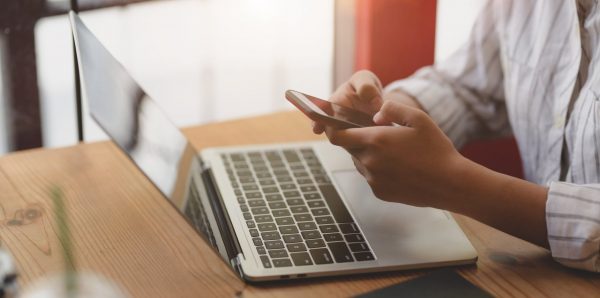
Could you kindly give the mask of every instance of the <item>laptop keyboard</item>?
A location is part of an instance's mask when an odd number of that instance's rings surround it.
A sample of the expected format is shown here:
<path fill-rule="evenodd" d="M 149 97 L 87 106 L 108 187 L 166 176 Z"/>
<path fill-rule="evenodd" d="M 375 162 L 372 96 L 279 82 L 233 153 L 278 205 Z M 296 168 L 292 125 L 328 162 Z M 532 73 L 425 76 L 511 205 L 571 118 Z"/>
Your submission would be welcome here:
<path fill-rule="evenodd" d="M 315 154 L 309 147 L 297 150 L 271 150 L 262 152 L 235 153 L 221 155 L 256 250 L 265 268 L 298 266 L 353 262 L 360 261 L 370 261 L 375 259 L 372 252 Z"/>

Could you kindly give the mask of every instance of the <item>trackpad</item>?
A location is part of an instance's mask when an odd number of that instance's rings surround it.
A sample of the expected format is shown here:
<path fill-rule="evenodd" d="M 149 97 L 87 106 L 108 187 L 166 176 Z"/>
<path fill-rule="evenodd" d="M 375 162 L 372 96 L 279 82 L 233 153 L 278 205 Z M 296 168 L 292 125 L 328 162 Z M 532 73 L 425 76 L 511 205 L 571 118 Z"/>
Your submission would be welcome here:
<path fill-rule="evenodd" d="M 341 171 L 333 172 L 333 177 L 352 214 L 353 214 L 378 257 L 395 255 L 397 259 L 399 251 L 403 253 L 405 257 L 423 256 L 422 249 L 434 245 L 439 245 L 440 240 L 432 230 L 438 228 L 446 226 L 450 218 L 443 212 L 436 209 L 415 207 L 398 203 L 387 202 L 376 198 L 365 179 L 355 170 L 350 171 Z"/>

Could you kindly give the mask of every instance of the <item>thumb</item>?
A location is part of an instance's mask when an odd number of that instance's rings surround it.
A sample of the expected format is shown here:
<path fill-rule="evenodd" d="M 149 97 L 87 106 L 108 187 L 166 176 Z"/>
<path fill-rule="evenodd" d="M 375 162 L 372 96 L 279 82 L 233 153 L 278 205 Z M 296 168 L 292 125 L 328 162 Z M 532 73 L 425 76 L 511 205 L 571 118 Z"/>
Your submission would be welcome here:
<path fill-rule="evenodd" d="M 395 123 L 402 126 L 417 128 L 428 127 L 432 122 L 428 115 L 423 111 L 395 101 L 389 100 L 384 102 L 380 110 L 374 115 L 373 120 L 377 125 L 388 125 L 391 123 Z"/>

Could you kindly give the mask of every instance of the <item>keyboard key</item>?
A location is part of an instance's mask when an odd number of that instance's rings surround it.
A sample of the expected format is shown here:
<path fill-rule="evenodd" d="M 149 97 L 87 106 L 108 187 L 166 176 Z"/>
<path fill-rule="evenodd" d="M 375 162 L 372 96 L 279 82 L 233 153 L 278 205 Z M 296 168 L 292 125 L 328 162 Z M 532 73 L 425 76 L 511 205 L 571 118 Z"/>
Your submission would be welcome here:
<path fill-rule="evenodd" d="M 312 249 L 311 248 L 310 253 L 313 259 L 316 264 L 329 264 L 333 263 L 333 260 L 328 250 L 324 248 L 320 248 L 322 249 Z"/>
<path fill-rule="evenodd" d="M 292 184 L 282 184 L 281 183 L 280 188 L 285 191 L 290 190 L 297 190 L 296 185 Z"/>
<path fill-rule="evenodd" d="M 290 259 L 285 258 L 287 259 L 274 259 L 273 261 L 273 265 L 276 267 L 288 267 L 292 266 Z"/>
<path fill-rule="evenodd" d="M 250 200 L 252 199 L 256 199 L 261 198 L 263 197 L 262 193 L 258 192 L 249 192 L 245 193 L 246 198 Z"/>
<path fill-rule="evenodd" d="M 258 230 L 256 229 L 251 229 L 249 230 L 251 237 L 258 237 L 259 235 Z"/>
<path fill-rule="evenodd" d="M 265 165 L 264 163 L 256 163 L 258 164 L 253 164 L 253 168 L 255 172 L 268 172 L 269 170 Z"/>
<path fill-rule="evenodd" d="M 374 257 L 371 252 L 358 252 L 360 253 L 355 253 L 354 256 L 355 257 L 357 261 L 369 261 L 374 260 Z"/>
<path fill-rule="evenodd" d="M 288 254 L 286 250 L 282 249 L 278 250 L 269 250 L 269 255 L 270 257 L 275 259 L 276 258 L 284 258 L 288 257 Z"/>
<path fill-rule="evenodd" d="M 270 161 L 270 165 L 273 170 L 280 170 L 286 168 L 284 163 L 283 162 L 279 160 L 280 161 Z"/>
<path fill-rule="evenodd" d="M 290 252 L 296 252 L 305 251 L 307 250 L 305 245 L 302 243 L 293 243 L 287 245 L 287 250 Z"/>
<path fill-rule="evenodd" d="M 292 259 L 295 266 L 301 266 L 312 265 L 313 263 L 308 253 L 304 252 L 300 252 L 302 253 L 292 253 L 290 254 Z"/>
<path fill-rule="evenodd" d="M 270 213 L 268 208 L 266 207 L 257 207 L 255 208 L 251 208 L 251 211 L 253 215 L 259 215 L 268 214 Z"/>
<path fill-rule="evenodd" d="M 351 216 L 335 188 L 331 185 L 320 185 L 319 188 L 332 212 L 334 217 L 338 223 L 350 223 L 354 221 Z"/>
<path fill-rule="evenodd" d="M 353 260 L 352 254 L 350 252 L 348 248 L 344 242 L 330 242 L 332 243 L 328 243 L 328 245 L 331 251 L 336 262 L 340 263 L 347 262 L 352 262 Z"/>
<path fill-rule="evenodd" d="M 262 256 L 260 256 L 261 261 L 263 265 L 263 267 L 268 268 L 272 268 L 272 266 L 268 256 L 264 255 Z"/>
<path fill-rule="evenodd" d="M 254 191 L 259 190 L 259 188 L 257 184 L 244 184 L 242 187 L 244 191 Z M 248 193 L 246 193 L 246 197 L 248 197 Z M 259 193 L 258 193 L 259 195 L 261 194 Z M 262 196 L 263 195 L 259 196 L 262 197 Z"/>
<path fill-rule="evenodd" d="M 300 164 L 297 164 L 293 165 L 289 168 L 292 168 L 290 169 L 294 171 L 303 170 L 305 169 L 304 165 Z"/>
<path fill-rule="evenodd" d="M 254 183 L 255 181 L 256 180 L 252 177 L 240 177 L 239 179 L 240 183 L 244 184 L 247 183 Z"/>
<path fill-rule="evenodd" d="M 302 235 L 304 239 L 320 239 L 321 237 L 320 233 L 319 232 L 315 230 L 310 230 L 312 231 L 305 231 L 301 232 Z"/>
<path fill-rule="evenodd" d="M 308 208 L 305 206 L 291 206 L 290 209 L 291 212 L 295 214 L 300 213 L 306 213 L 308 212 Z"/>
<path fill-rule="evenodd" d="M 280 234 L 276 231 L 272 231 L 270 232 L 265 232 L 261 233 L 261 236 L 263 240 L 277 240 L 281 239 Z"/>
<path fill-rule="evenodd" d="M 274 175 L 278 177 L 282 177 L 289 176 L 289 171 L 286 169 L 281 169 L 279 170 L 275 170 L 273 171 Z"/>
<path fill-rule="evenodd" d="M 362 235 L 360 234 L 348 234 L 344 236 L 347 242 L 363 242 L 365 241 Z"/>
<path fill-rule="evenodd" d="M 282 152 L 286 160 L 290 163 L 301 162 L 297 153 L 291 150 L 286 150 Z"/>
<path fill-rule="evenodd" d="M 346 234 L 355 233 L 359 233 L 359 231 L 357 227 L 354 223 L 350 223 L 346 224 L 340 224 L 339 226 L 342 233 Z"/>
<path fill-rule="evenodd" d="M 248 202 L 248 206 L 252 208 L 253 207 L 259 207 L 266 206 L 266 205 L 265 201 L 261 200 L 249 200 Z"/>
<path fill-rule="evenodd" d="M 267 201 L 276 201 L 283 200 L 283 197 L 279 194 L 268 194 L 265 196 Z"/>
<path fill-rule="evenodd" d="M 313 219 L 311 215 L 307 213 L 303 213 L 305 214 L 298 214 L 294 215 L 294 218 L 297 222 L 312 221 Z"/>
<path fill-rule="evenodd" d="M 323 235 L 325 240 L 328 242 L 344 241 L 343 240 L 343 238 L 341 234 L 337 233 L 334 233 L 330 234 L 325 234 Z"/>
<path fill-rule="evenodd" d="M 284 197 L 289 198 L 291 198 L 300 197 L 300 193 L 297 191 L 287 191 L 283 192 Z"/>
<path fill-rule="evenodd" d="M 296 234 L 299 232 L 296 226 L 280 226 L 279 229 L 280 233 L 283 234 Z"/>
<path fill-rule="evenodd" d="M 309 177 L 309 176 L 308 172 L 303 171 L 301 172 L 295 172 L 293 173 L 294 177 L 298 178 L 302 178 Z"/>
<path fill-rule="evenodd" d="M 258 228 L 261 232 L 270 231 L 276 231 L 277 229 L 276 225 L 273 223 L 260 223 L 262 224 L 258 224 Z"/>
<path fill-rule="evenodd" d="M 292 182 L 293 182 L 293 179 L 289 176 L 279 176 L 276 178 L 279 183 Z"/>
<path fill-rule="evenodd" d="M 242 194 L 243 194 L 241 190 L 237 189 L 234 189 L 234 192 L 236 196 L 242 196 Z"/>
<path fill-rule="evenodd" d="M 268 222 L 272 222 L 273 220 L 273 218 L 269 215 L 260 215 L 255 217 L 255 221 L 258 223 Z"/>
<path fill-rule="evenodd" d="M 330 180 L 325 176 L 314 176 L 315 182 L 318 184 L 330 184 Z"/>
<path fill-rule="evenodd" d="M 242 177 L 252 177 L 252 172 L 245 170 L 239 170 L 237 171 L 236 172 L 237 176 Z"/>
<path fill-rule="evenodd" d="M 339 231 L 336 225 L 323 225 L 319 227 L 322 233 L 332 233 L 337 232 Z"/>
<path fill-rule="evenodd" d="M 308 178 L 299 178 L 298 180 L 297 178 L 297 183 L 301 185 L 310 184 L 312 184 L 312 179 Z"/>
<path fill-rule="evenodd" d="M 286 209 L 278 209 L 281 207 L 274 208 L 274 206 L 271 206 L 271 209 L 276 209 L 278 210 L 273 210 L 272 213 L 274 217 L 290 216 L 291 215 L 289 211 Z M 284 206 L 280 208 L 285 208 L 285 206 Z"/>
<path fill-rule="evenodd" d="M 293 219 L 290 217 L 280 217 L 282 218 L 277 218 L 276 221 L 278 225 L 293 225 L 294 223 Z"/>
<path fill-rule="evenodd" d="M 369 251 L 369 249 L 366 243 L 350 243 L 349 246 L 351 251 L 354 252 L 362 252 Z"/>
<path fill-rule="evenodd" d="M 243 213 L 244 212 L 248 212 L 249 210 L 247 205 L 245 204 L 241 204 L 240 207 Z"/>
<path fill-rule="evenodd" d="M 229 158 L 233 161 L 235 162 L 238 161 L 245 161 L 245 156 L 243 154 L 237 153 L 232 153 L 234 154 L 229 154 Z"/>
<path fill-rule="evenodd" d="M 252 219 L 252 215 L 248 212 L 244 213 L 243 212 L 243 216 L 245 220 L 250 220 Z"/>
<path fill-rule="evenodd" d="M 267 253 L 265 248 L 263 246 L 260 246 L 256 247 L 257 252 L 259 255 L 263 255 Z"/>
<path fill-rule="evenodd" d="M 256 173 L 256 177 L 259 179 L 261 179 L 272 178 L 272 177 L 271 173 L 267 172 L 259 172 L 261 173 Z"/>
<path fill-rule="evenodd" d="M 314 200 L 312 201 L 308 201 L 307 203 L 310 208 L 320 208 L 325 207 L 325 205 L 324 201 L 320 200 Z"/>
<path fill-rule="evenodd" d="M 248 228 L 255 228 L 256 226 L 255 222 L 251 220 L 247 220 L 249 221 L 246 221 Z"/>
<path fill-rule="evenodd" d="M 296 243 L 303 242 L 302 237 L 299 235 L 301 234 L 291 234 L 287 235 L 283 235 L 283 239 L 286 244 L 291 243 Z"/>
<path fill-rule="evenodd" d="M 268 250 L 275 249 L 280 249 L 284 248 L 284 245 L 282 241 L 280 240 L 277 240 L 273 241 L 264 241 L 265 246 Z"/>
<path fill-rule="evenodd" d="M 334 222 L 333 218 L 330 216 L 327 216 L 323 217 L 315 217 L 316 222 L 320 225 L 333 224 Z"/>
<path fill-rule="evenodd" d="M 268 187 L 263 187 L 263 189 L 262 189 L 265 194 L 275 193 L 279 193 L 279 189 L 275 186 L 270 186 Z"/>
<path fill-rule="evenodd" d="M 275 185 L 275 181 L 271 179 L 264 179 L 266 180 L 261 180 L 260 179 L 259 184 L 264 187 L 267 186 Z"/>
<path fill-rule="evenodd" d="M 303 205 L 304 203 L 304 201 L 302 199 L 298 198 L 296 199 L 289 199 L 287 200 L 287 204 L 290 206 L 294 206 Z"/>
<path fill-rule="evenodd" d="M 300 189 L 303 193 L 313 192 L 317 191 L 316 187 L 312 185 L 308 185 L 304 186 L 301 186 Z"/>
<path fill-rule="evenodd" d="M 298 226 L 302 231 L 311 230 L 316 230 L 317 228 L 316 224 L 313 222 L 300 222 L 299 224 L 298 222 Z"/>
<path fill-rule="evenodd" d="M 320 197 L 322 196 L 318 193 L 307 193 L 303 195 L 305 196 L 304 197 L 307 201 L 310 200 L 314 200 L 322 198 Z"/>
<path fill-rule="evenodd" d="M 325 242 L 321 239 L 309 239 L 311 240 L 306 240 L 306 245 L 310 248 L 316 248 L 325 247 Z"/>
<path fill-rule="evenodd" d="M 254 238 L 252 239 L 255 246 L 262 246 L 263 244 L 262 240 L 259 238 Z"/>
<path fill-rule="evenodd" d="M 244 197 L 237 197 L 237 200 L 239 204 L 243 204 L 247 202 L 246 201 Z"/>
<path fill-rule="evenodd" d="M 315 216 L 321 216 L 328 215 L 329 213 L 328 209 L 324 208 L 319 208 L 315 209 L 312 209 L 311 211 L 314 217 Z"/>
<path fill-rule="evenodd" d="M 288 216 L 289 214 L 286 204 L 282 201 L 278 201 L 280 202 L 275 202 L 269 203 L 269 207 L 272 209 L 285 209 L 283 210 L 273 210 L 273 212 L 278 211 L 284 211 L 288 212 Z M 275 216 L 277 216 L 276 214 Z"/>

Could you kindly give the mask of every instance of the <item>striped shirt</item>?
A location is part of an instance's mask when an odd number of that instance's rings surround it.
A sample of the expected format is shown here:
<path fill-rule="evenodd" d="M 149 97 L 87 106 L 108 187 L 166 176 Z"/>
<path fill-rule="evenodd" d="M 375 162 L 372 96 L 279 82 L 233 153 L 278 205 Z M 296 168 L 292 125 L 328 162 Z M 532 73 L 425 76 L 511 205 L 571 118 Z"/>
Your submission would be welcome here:
<path fill-rule="evenodd" d="M 386 92 L 399 89 L 415 97 L 458 148 L 474 138 L 499 136 L 512 134 L 516 138 L 522 158 L 525 176 L 529 181 L 549 187 L 546 209 L 547 230 L 552 256 L 559 262 L 567 266 L 600 272 L 600 13 L 596 0 L 489 0 L 475 24 L 469 41 L 448 60 L 420 70 L 408 79 L 397 81 L 386 87 Z"/>

